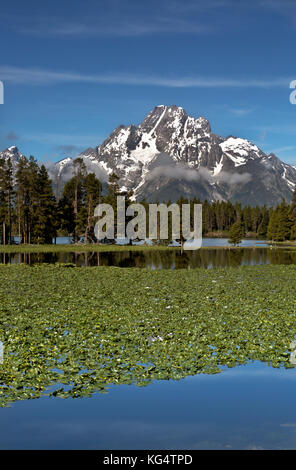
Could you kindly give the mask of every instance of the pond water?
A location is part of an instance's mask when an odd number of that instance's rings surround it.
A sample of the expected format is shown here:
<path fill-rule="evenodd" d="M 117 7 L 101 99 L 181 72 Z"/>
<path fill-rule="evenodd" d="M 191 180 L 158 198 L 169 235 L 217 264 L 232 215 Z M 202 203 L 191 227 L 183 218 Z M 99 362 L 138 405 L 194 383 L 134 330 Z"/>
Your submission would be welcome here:
<path fill-rule="evenodd" d="M 227 238 L 203 238 L 202 243 L 203 246 L 230 246 Z M 247 239 L 243 239 L 239 245 L 242 247 L 259 245 L 264 246 L 268 246 L 266 240 Z M 55 242 L 57 245 L 68 244 L 73 244 L 73 238 L 69 236 L 60 236 L 52 240 L 53 245 Z M 135 245 L 141 245 L 145 243 L 152 246 L 152 241 L 148 240 L 144 241 L 142 240 L 137 242 L 135 241 L 132 243 Z M 117 239 L 116 244 L 120 245 L 124 244 L 128 244 L 128 239 Z M 17 245 L 20 241 L 20 237 L 14 235 L 13 240 Z M 173 242 L 170 246 L 179 246 L 178 242 Z M 83 236 L 80 240 L 83 242 Z"/>
<path fill-rule="evenodd" d="M 107 395 L 95 394 L 90 398 L 65 399 L 57 398 L 43 398 L 13 403 L 11 408 L 1 408 L 0 449 L 296 449 L 296 407 L 291 405 L 295 400 L 296 370 L 275 369 L 257 362 L 246 365 L 228 369 L 217 375 L 199 375 L 185 378 L 179 381 L 154 381 L 146 387 L 138 387 L 134 385 L 123 385 L 111 386 Z"/>
<path fill-rule="evenodd" d="M 130 370 L 112 362 L 112 371 L 118 370 L 117 385 L 105 385 L 104 380 L 96 382 L 84 366 L 85 357 L 93 350 L 84 351 L 83 346 L 91 337 L 80 328 L 64 331 L 62 335 L 56 331 L 59 317 L 53 317 L 57 302 L 53 302 L 48 318 L 56 318 L 56 326 L 49 326 L 39 312 L 34 318 L 37 327 L 40 321 L 40 331 L 46 330 L 42 340 L 58 363 L 53 369 L 50 361 L 42 363 L 42 353 L 27 353 L 29 344 L 33 351 L 38 351 L 39 343 L 33 345 L 25 314 L 20 320 L 19 330 L 22 336 L 14 355 L 21 365 L 22 357 L 30 362 L 35 354 L 36 365 L 30 364 L 24 376 L 13 364 L 14 356 L 10 356 L 6 372 L 14 374 L 16 379 L 6 391 L 5 407 L 0 409 L 0 449 L 278 449 L 296 449 L 296 414 L 294 386 L 296 382 L 296 368 L 273 368 L 268 364 L 250 359 L 245 365 L 235 361 L 233 367 L 220 366 L 221 373 L 201 373 L 190 376 L 190 364 L 195 362 L 194 355 L 185 361 L 182 354 L 182 363 L 186 377 L 176 381 L 175 373 L 168 373 L 169 380 L 157 380 L 158 376 L 164 377 L 161 359 L 161 339 L 157 332 L 154 337 L 149 337 L 146 348 L 154 348 L 157 366 L 146 386 L 136 386 L 136 382 L 141 380 L 142 370 L 133 370 L 136 380 L 130 380 Z M 267 264 L 296 264 L 296 250 L 268 248 L 263 246 L 252 249 L 248 245 L 236 250 L 216 248 L 187 252 L 179 250 L 153 250 L 94 253 L 72 253 L 0 254 L 0 262 L 11 263 L 72 263 L 78 266 L 97 266 L 145 267 L 151 269 L 169 269 Z M 53 378 L 53 372 L 61 375 L 55 380 L 51 379 L 50 391 L 61 395 L 31 399 L 43 379 L 45 391 L 49 376 Z M 121 353 L 122 338 L 114 336 L 114 341 L 109 343 L 103 340 L 108 353 L 102 364 Z M 55 357 L 55 348 L 58 343 L 55 335 L 59 335 L 61 350 L 70 351 L 67 363 Z M 71 387 L 66 380 L 76 374 L 76 386 L 81 395 L 74 399 L 73 385 L 69 398 L 61 398 Z M 75 348 L 70 348 L 72 336 L 77 336 L 82 347 L 75 356 Z M 3 329 L 12 327 L 3 309 Z M 133 347 L 133 342 L 126 340 L 126 352 Z M 62 392 L 58 392 L 62 375 L 65 379 Z M 4 368 L 7 360 L 6 347 L 4 343 Z M 290 361 L 295 366 L 295 354 L 291 353 Z M 107 333 L 113 329 L 108 317 Z M 141 345 L 141 354 L 151 363 Z M 88 320 L 83 327 L 92 329 Z M 11 296 L 11 286 L 7 286 L 7 293 Z M 216 239 L 212 243 L 226 243 Z M 177 355 L 181 344 L 177 341 Z M 233 328 L 236 333 L 237 323 L 233 323 Z M 64 270 L 76 274 L 77 270 Z M 131 365 L 135 358 L 131 354 Z M 43 366 L 37 371 L 40 362 Z M 18 386 L 19 380 L 23 387 Z"/>
<path fill-rule="evenodd" d="M 225 267 L 234 267 L 242 265 L 275 264 L 296 264 L 296 250 L 257 247 L 253 249 L 247 248 L 226 249 L 216 248 L 205 249 L 194 251 L 182 251 L 178 249 L 172 250 L 152 250 L 146 249 L 142 251 L 131 251 L 127 250 L 115 252 L 81 252 L 35 253 L 26 254 L 22 253 L 0 253 L 0 263 L 11 264 L 25 263 L 31 265 L 38 263 L 61 263 L 72 264 L 79 267 L 92 266 L 109 266 L 147 268 L 148 269 L 179 269 L 183 268 L 190 269 L 200 267 L 206 268 Z"/>

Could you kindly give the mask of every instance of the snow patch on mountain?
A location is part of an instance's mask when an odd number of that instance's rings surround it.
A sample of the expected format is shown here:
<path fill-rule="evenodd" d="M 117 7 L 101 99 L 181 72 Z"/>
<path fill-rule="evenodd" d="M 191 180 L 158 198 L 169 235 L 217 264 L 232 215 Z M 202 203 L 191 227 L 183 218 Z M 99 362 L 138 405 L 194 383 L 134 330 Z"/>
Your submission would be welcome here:
<path fill-rule="evenodd" d="M 223 166 L 223 160 L 224 156 L 222 156 L 220 161 L 218 162 L 216 162 L 216 164 L 213 170 L 212 174 L 213 176 L 217 176 L 222 170 Z"/>
<path fill-rule="evenodd" d="M 64 168 L 68 165 L 72 165 L 73 159 L 69 157 L 68 157 L 64 159 L 63 159 L 58 162 L 56 166 L 57 166 L 58 170 L 58 176 L 60 176 Z"/>
<path fill-rule="evenodd" d="M 228 152 L 232 152 L 241 156 L 242 157 L 249 157 L 250 153 L 254 154 L 258 157 L 260 156 L 261 152 L 259 148 L 255 145 L 249 141 L 245 139 L 231 137 L 226 140 L 220 144 L 222 151 L 228 153 Z"/>

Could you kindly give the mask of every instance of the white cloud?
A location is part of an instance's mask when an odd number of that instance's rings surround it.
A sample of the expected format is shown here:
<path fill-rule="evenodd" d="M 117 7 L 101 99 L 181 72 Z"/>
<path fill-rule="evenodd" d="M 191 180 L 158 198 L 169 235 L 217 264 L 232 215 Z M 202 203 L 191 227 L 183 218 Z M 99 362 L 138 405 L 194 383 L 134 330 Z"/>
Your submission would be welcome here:
<path fill-rule="evenodd" d="M 86 157 L 82 155 L 77 155 L 73 157 L 69 163 L 63 167 L 63 169 L 60 175 L 60 180 L 64 183 L 70 180 L 73 176 L 73 160 L 78 157 L 82 158 L 85 165 L 87 173 L 94 173 L 98 179 L 102 182 L 108 182 L 108 175 L 105 169 L 96 163 L 93 162 Z M 53 181 L 57 180 L 59 173 L 59 167 L 54 163 L 48 160 L 45 164 L 50 177 Z"/>
<path fill-rule="evenodd" d="M 250 108 L 229 108 L 229 112 L 237 116 L 243 116 L 251 114 L 254 110 Z"/>
<path fill-rule="evenodd" d="M 237 184 L 242 184 L 246 183 L 251 180 L 251 175 L 248 173 L 230 173 L 225 171 L 221 171 L 217 176 L 213 176 L 209 170 L 205 168 L 201 168 L 197 170 L 191 169 L 186 166 L 182 164 L 173 165 L 171 164 L 164 166 L 158 166 L 152 169 L 149 173 L 146 178 L 147 180 L 151 180 L 156 178 L 160 176 L 164 176 L 169 178 L 180 179 L 193 182 L 196 181 L 204 180 L 210 183 L 222 183 L 230 185 Z"/>
<path fill-rule="evenodd" d="M 213 32 L 213 27 L 202 23 L 194 22 L 178 18 L 163 17 L 161 18 L 154 18 L 145 21 L 141 20 L 132 21 L 122 19 L 117 21 L 92 24 L 82 22 L 78 23 L 66 21 L 38 20 L 34 24 L 22 25 L 17 28 L 18 33 L 40 36 L 55 37 L 70 37 L 74 36 L 83 37 L 83 36 L 90 37 L 94 36 L 99 37 L 103 36 L 110 37 L 135 37 L 156 34 L 164 35 L 169 33 L 178 34 L 205 34 Z"/>
<path fill-rule="evenodd" d="M 25 139 L 26 141 L 30 141 L 47 143 L 55 145 L 55 147 L 60 146 L 67 146 L 70 141 L 71 146 L 81 147 L 83 148 L 87 146 L 93 145 L 97 145 L 101 140 L 101 136 L 95 135 L 80 135 L 74 132 L 71 134 L 46 133 L 42 133 L 26 134 Z M 64 149 L 59 149 L 65 151 L 65 147 Z"/>
<path fill-rule="evenodd" d="M 292 151 L 296 150 L 296 146 L 285 146 L 283 147 L 277 148 L 272 150 L 271 153 L 278 154 L 276 153 L 281 153 L 285 152 Z"/>
<path fill-rule="evenodd" d="M 102 74 L 87 74 L 68 71 L 56 71 L 37 68 L 24 68 L 12 66 L 0 66 L 0 79 L 8 83 L 17 84 L 40 85 L 46 85 L 64 83 L 82 83 L 105 84 L 112 84 L 140 86 L 153 86 L 183 88 L 264 88 L 287 87 L 292 79 L 281 77 L 270 79 L 255 79 L 251 78 L 247 79 L 214 77 L 179 77 L 150 75 L 124 74 L 115 72 Z"/>

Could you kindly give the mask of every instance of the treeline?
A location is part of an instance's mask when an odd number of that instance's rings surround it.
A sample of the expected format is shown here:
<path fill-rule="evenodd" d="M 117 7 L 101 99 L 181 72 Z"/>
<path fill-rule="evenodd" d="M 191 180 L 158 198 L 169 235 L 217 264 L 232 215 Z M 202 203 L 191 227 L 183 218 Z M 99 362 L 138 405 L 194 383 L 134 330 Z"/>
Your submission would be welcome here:
<path fill-rule="evenodd" d="M 118 178 L 114 173 L 110 175 L 107 190 L 102 194 L 102 185 L 93 172 L 88 174 L 82 158 L 75 159 L 73 163 L 73 176 L 65 185 L 62 195 L 58 200 L 54 194 L 51 181 L 44 165 L 39 165 L 32 155 L 29 159 L 22 157 L 14 169 L 10 159 L 0 159 L 0 237 L 2 245 L 13 243 L 14 236 L 18 236 L 21 244 L 40 244 L 51 243 L 58 236 L 71 236 L 76 244 L 83 236 L 86 243 L 92 243 L 97 241 L 94 234 L 95 223 L 94 210 L 99 203 L 109 203 L 113 208 L 116 216 L 116 207 L 117 197 L 120 193 Z M 191 205 L 202 203 L 203 211 L 203 235 L 214 236 L 225 236 L 234 224 L 239 224 L 243 236 L 250 236 L 277 241 L 296 240 L 296 190 L 290 205 L 284 201 L 275 208 L 242 206 L 238 203 L 219 201 L 214 202 L 202 201 L 196 198 L 190 201 L 182 197 L 176 202 L 181 206 L 189 201 Z M 131 203 L 132 193 L 125 193 L 127 206 Z M 148 207 L 148 201 L 141 201 L 144 206 Z"/>
<path fill-rule="evenodd" d="M 233 204 L 229 202 L 214 202 L 210 205 L 207 201 L 203 202 L 203 234 L 228 233 L 234 225 L 240 226 L 242 236 L 261 238 L 276 242 L 296 239 L 296 189 L 294 190 L 292 201 L 289 205 L 284 199 L 282 203 L 274 208 L 267 208 L 266 206 L 258 207 L 242 206 L 238 203 Z"/>
<path fill-rule="evenodd" d="M 10 158 L 9 160 L 0 159 L 0 212 L 1 234 L 2 244 L 11 243 L 13 235 L 19 235 L 22 243 L 51 243 L 57 229 L 57 221 L 55 213 L 56 207 L 56 203 L 51 184 L 45 165 L 39 166 L 33 157 L 26 158 L 22 156 L 14 173 Z"/>
<path fill-rule="evenodd" d="M 61 197 L 57 199 L 54 194 L 51 181 L 44 165 L 39 166 L 33 155 L 28 159 L 23 155 L 14 170 L 10 159 L 0 159 L 0 237 L 2 245 L 13 243 L 14 236 L 18 236 L 21 244 L 50 244 L 58 236 L 71 236 L 76 244 L 82 236 L 86 243 L 95 242 L 94 229 L 95 224 L 94 209 L 101 202 L 109 203 L 115 208 L 117 196 L 120 192 L 118 184 L 118 177 L 114 174 L 110 175 L 107 195 L 102 196 L 102 184 L 96 177 L 94 173 L 87 173 L 85 165 L 82 158 L 75 159 L 73 163 L 73 177 L 66 183 Z"/>
<path fill-rule="evenodd" d="M 211 203 L 208 200 L 202 201 L 196 198 L 190 201 L 181 197 L 176 202 L 181 206 L 186 203 L 191 203 L 191 216 L 193 213 L 193 205 L 198 203 L 202 204 L 203 232 L 203 236 L 218 237 L 228 236 L 231 228 L 235 226 L 239 227 L 240 237 L 244 237 L 266 239 L 274 241 L 296 240 L 296 188 L 290 204 L 283 200 L 282 203 L 274 208 L 269 208 L 264 205 L 260 207 L 243 206 L 239 203 L 232 203 L 228 201 L 215 201 Z M 168 205 L 172 202 L 168 201 Z"/>

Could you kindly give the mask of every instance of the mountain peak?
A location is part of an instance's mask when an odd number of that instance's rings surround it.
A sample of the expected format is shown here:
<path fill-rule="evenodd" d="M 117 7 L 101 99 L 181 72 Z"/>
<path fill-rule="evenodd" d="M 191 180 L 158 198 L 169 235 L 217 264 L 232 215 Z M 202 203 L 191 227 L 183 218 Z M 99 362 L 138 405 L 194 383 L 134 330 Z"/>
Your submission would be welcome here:
<path fill-rule="evenodd" d="M 15 146 L 11 146 L 11 147 L 4 149 L 1 153 L 14 155 L 19 155 L 19 151 L 17 147 Z"/>
<path fill-rule="evenodd" d="M 154 110 L 158 108 L 162 108 L 163 110 L 163 108 L 175 110 L 181 110 L 185 111 L 184 108 L 178 106 L 174 104 L 170 105 L 166 105 L 160 104 L 162 105 L 158 105 L 154 107 Z"/>
<path fill-rule="evenodd" d="M 0 156 L 3 158 L 13 158 L 18 159 L 21 155 L 17 147 L 15 146 L 11 146 L 11 147 L 4 149 L 1 153 L 0 151 Z"/>
<path fill-rule="evenodd" d="M 0 158 L 7 160 L 10 159 L 14 171 L 16 171 L 17 165 L 19 161 L 22 156 L 22 154 L 21 154 L 16 146 L 12 146 L 8 148 L 7 148 L 0 152 Z"/>
<path fill-rule="evenodd" d="M 296 169 L 291 165 L 285 164 L 275 157 L 268 156 L 252 142 L 246 139 L 230 135 L 226 138 L 212 133 L 209 121 L 203 116 L 196 117 L 190 116 L 181 106 L 160 104 L 154 107 L 139 125 L 119 125 L 100 146 L 81 153 L 89 161 L 101 168 L 108 174 L 115 172 L 119 177 L 120 187 L 133 191 L 138 199 L 145 198 L 149 200 L 176 200 L 181 194 L 185 197 L 213 200 L 230 200 L 252 205 L 265 204 L 269 206 L 277 204 L 283 197 L 290 201 L 296 182 Z M 64 169 L 60 169 L 62 174 L 67 172 L 68 161 Z"/>

